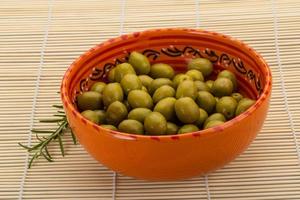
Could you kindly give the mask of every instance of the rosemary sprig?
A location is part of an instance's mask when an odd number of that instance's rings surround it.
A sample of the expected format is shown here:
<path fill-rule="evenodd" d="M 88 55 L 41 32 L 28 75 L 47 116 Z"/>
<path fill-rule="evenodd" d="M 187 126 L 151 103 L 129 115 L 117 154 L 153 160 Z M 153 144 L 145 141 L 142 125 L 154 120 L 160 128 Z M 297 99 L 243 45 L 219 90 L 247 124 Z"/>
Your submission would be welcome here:
<path fill-rule="evenodd" d="M 57 117 L 53 119 L 47 119 L 39 120 L 39 122 L 44 123 L 55 123 L 58 125 L 57 126 L 55 130 L 46 130 L 32 129 L 31 132 L 36 134 L 36 137 L 39 142 L 36 144 L 32 146 L 27 146 L 20 143 L 18 144 L 22 147 L 28 151 L 32 155 L 30 161 L 29 159 L 28 168 L 32 167 L 33 161 L 34 161 L 41 157 L 44 157 L 47 161 L 52 162 L 53 162 L 53 158 L 48 150 L 49 145 L 53 142 L 58 140 L 59 145 L 62 156 L 66 155 L 65 154 L 63 142 L 62 137 L 66 131 L 67 130 L 69 129 L 69 125 L 64 111 L 62 110 L 57 110 L 57 113 L 52 116 Z M 72 139 L 74 144 L 77 144 L 75 135 L 74 135 L 72 131 L 71 132 Z M 60 105 L 54 105 L 52 106 L 58 109 L 64 108 Z M 49 134 L 46 136 L 40 137 L 38 134 Z"/>

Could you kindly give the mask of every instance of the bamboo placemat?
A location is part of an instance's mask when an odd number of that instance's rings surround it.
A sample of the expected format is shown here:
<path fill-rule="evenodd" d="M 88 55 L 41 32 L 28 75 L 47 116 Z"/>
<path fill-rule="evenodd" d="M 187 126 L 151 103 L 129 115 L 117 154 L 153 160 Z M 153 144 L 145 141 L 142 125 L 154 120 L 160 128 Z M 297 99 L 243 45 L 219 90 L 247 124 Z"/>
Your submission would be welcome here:
<path fill-rule="evenodd" d="M 234 200 L 287 199 L 300 199 L 300 55 L 300 2 L 296 0 L 277 1 L 267 0 L 214 0 L 165 0 L 138 1 L 132 0 L 88 0 L 84 1 L 78 0 L 2 0 L 0 4 L 0 199 L 100 199 L 132 200 L 149 199 L 179 199 L 183 200 L 196 199 L 221 200 L 226 199 Z M 225 33 L 245 41 L 262 54 L 272 69 L 274 84 L 269 114 L 263 128 L 249 149 L 234 161 L 223 168 L 206 176 L 183 181 L 171 182 L 146 182 L 119 175 L 100 165 L 85 152 L 80 145 L 72 145 L 70 136 L 65 139 L 66 155 L 63 159 L 59 153 L 57 146 L 53 146 L 56 161 L 51 163 L 41 160 L 28 171 L 26 165 L 28 154 L 16 144 L 19 142 L 28 143 L 34 142 L 34 137 L 30 135 L 30 128 L 43 127 L 36 121 L 53 113 L 52 104 L 61 102 L 58 94 L 61 77 L 68 66 L 75 58 L 94 45 L 119 34 L 156 27 L 182 27 L 201 28 Z"/>

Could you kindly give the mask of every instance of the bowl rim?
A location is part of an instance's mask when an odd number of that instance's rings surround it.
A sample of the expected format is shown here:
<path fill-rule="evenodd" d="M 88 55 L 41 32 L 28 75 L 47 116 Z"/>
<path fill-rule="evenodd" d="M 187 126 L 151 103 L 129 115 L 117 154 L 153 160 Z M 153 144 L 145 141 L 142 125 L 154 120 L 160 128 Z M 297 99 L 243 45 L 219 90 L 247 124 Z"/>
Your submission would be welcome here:
<path fill-rule="evenodd" d="M 108 135 L 122 139 L 133 140 L 147 140 L 151 139 L 159 141 L 164 140 L 189 138 L 192 136 L 209 136 L 223 130 L 244 119 L 258 109 L 263 102 L 267 100 L 267 98 L 270 94 L 272 87 L 272 79 L 271 70 L 268 64 L 258 52 L 242 41 L 227 35 L 212 31 L 202 29 L 180 28 L 161 28 L 159 29 L 148 29 L 140 32 L 136 32 L 125 34 L 119 36 L 105 41 L 91 48 L 87 51 L 81 55 L 69 66 L 62 79 L 60 92 L 63 105 L 65 111 L 67 112 L 73 113 L 73 115 L 79 117 L 81 121 L 87 126 L 91 126 L 103 134 L 108 134 Z M 89 55 L 97 49 L 101 48 L 105 48 L 116 41 L 125 40 L 128 38 L 135 38 L 144 35 L 150 34 L 158 31 L 163 32 L 178 31 L 183 33 L 192 34 L 200 34 L 209 35 L 213 37 L 219 38 L 221 40 L 226 40 L 231 42 L 238 46 L 242 49 L 254 55 L 255 60 L 258 65 L 262 65 L 266 74 L 265 80 L 265 85 L 260 96 L 256 101 L 249 109 L 238 116 L 220 125 L 206 129 L 201 130 L 194 132 L 187 133 L 174 135 L 141 135 L 121 132 L 108 129 L 102 127 L 84 118 L 76 108 L 74 107 L 68 94 L 67 87 L 70 73 L 77 63 L 80 63 L 80 60 Z"/>

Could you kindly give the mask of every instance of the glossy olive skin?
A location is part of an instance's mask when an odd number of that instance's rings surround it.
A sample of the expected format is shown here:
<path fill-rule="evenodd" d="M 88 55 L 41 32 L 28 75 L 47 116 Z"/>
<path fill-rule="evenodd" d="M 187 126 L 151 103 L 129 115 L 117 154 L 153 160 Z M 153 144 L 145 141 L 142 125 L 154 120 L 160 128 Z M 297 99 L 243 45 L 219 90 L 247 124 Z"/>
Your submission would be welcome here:
<path fill-rule="evenodd" d="M 190 124 L 185 124 L 187 125 L 183 125 L 178 131 L 178 134 L 189 133 L 199 131 L 199 129 L 196 125 Z"/>
<path fill-rule="evenodd" d="M 175 112 L 178 119 L 182 122 L 187 124 L 188 123 L 193 123 L 197 121 L 199 117 L 199 110 L 197 105 L 193 99 L 189 97 L 183 97 L 181 98 L 176 100 L 175 105 Z"/>
<path fill-rule="evenodd" d="M 233 84 L 233 90 L 234 92 L 237 88 L 237 81 L 236 77 L 233 72 L 232 72 L 228 70 L 224 70 L 222 71 L 218 74 L 217 78 L 224 77 L 222 78 L 227 78 L 231 80 Z"/>
<path fill-rule="evenodd" d="M 157 78 L 166 78 L 171 79 L 173 78 L 175 74 L 174 70 L 170 65 L 162 63 L 156 63 L 158 64 L 153 64 L 151 67 L 150 71 L 150 75 L 151 77 L 156 79 Z"/>
<path fill-rule="evenodd" d="M 216 103 L 215 97 L 210 93 L 206 91 L 199 91 L 198 94 L 196 101 L 199 107 L 204 109 L 207 113 L 212 113 L 215 107 Z"/>
<path fill-rule="evenodd" d="M 191 69 L 195 69 L 200 71 L 203 75 L 205 77 L 209 76 L 212 73 L 213 69 L 213 65 L 210 61 L 210 60 L 203 58 L 196 58 L 191 60 L 190 60 L 188 64 L 188 68 L 189 70 Z"/>
<path fill-rule="evenodd" d="M 150 85 L 153 80 L 154 79 L 147 75 L 140 75 L 138 76 L 140 80 L 141 81 L 143 86 L 145 86 L 148 90 L 150 86 Z"/>
<path fill-rule="evenodd" d="M 194 85 L 194 81 L 186 80 L 182 82 L 181 82 L 177 88 L 176 93 L 176 98 L 178 99 L 182 97 L 189 97 L 195 100 L 197 97 L 197 89 L 195 83 Z"/>
<path fill-rule="evenodd" d="M 254 100 L 247 98 L 243 98 L 243 99 L 239 101 L 236 109 L 235 115 L 237 116 L 241 114 L 241 113 L 245 111 L 252 106 L 255 102 Z"/>
<path fill-rule="evenodd" d="M 123 63 L 121 64 L 120 64 L 115 67 L 115 72 L 114 72 L 115 77 L 114 78 L 116 82 L 120 82 L 125 75 L 128 74 L 136 74 L 136 73 L 133 67 L 128 63 Z"/>
<path fill-rule="evenodd" d="M 123 120 L 127 117 L 128 112 L 126 106 L 122 103 L 119 101 L 115 101 L 108 106 L 106 114 L 106 122 L 107 120 L 108 124 L 117 125 Z"/>
<path fill-rule="evenodd" d="M 98 124 L 99 122 L 99 118 L 95 112 L 91 110 L 86 110 L 82 112 L 81 111 L 81 115 L 85 118 L 94 123 Z"/>
<path fill-rule="evenodd" d="M 131 110 L 128 115 L 128 119 L 131 119 L 139 121 L 142 123 L 144 123 L 144 121 L 147 115 L 148 115 L 153 112 L 150 109 L 146 108 L 136 108 L 132 110 Z"/>
<path fill-rule="evenodd" d="M 145 119 L 144 124 L 144 128 L 146 132 L 146 134 L 153 135 L 162 135 L 166 133 L 167 129 L 167 122 L 164 116 L 158 112 L 151 112 Z"/>
<path fill-rule="evenodd" d="M 103 110 L 94 110 L 94 111 L 97 116 L 99 120 L 98 124 L 99 122 L 99 124 L 103 124 L 107 121 L 105 121 L 106 116 L 106 112 Z"/>
<path fill-rule="evenodd" d="M 113 68 L 109 71 L 108 76 L 109 77 L 107 77 L 110 83 L 116 82 L 115 81 L 115 72 L 116 68 Z"/>
<path fill-rule="evenodd" d="M 209 121 L 204 127 L 204 129 L 206 129 L 216 126 L 220 125 L 224 123 L 223 121 L 213 120 L 211 121 Z"/>
<path fill-rule="evenodd" d="M 103 91 L 103 100 L 104 106 L 108 107 L 109 105 L 115 101 L 123 101 L 124 96 L 122 88 L 120 84 L 118 83 L 110 83 L 108 84 L 107 84 Z"/>
<path fill-rule="evenodd" d="M 146 92 L 142 90 L 134 90 L 130 91 L 127 98 L 129 105 L 133 108 L 146 108 L 151 109 L 153 106 L 153 101 L 150 95 Z"/>
<path fill-rule="evenodd" d="M 177 134 L 179 128 L 176 124 L 171 122 L 167 122 L 167 129 L 165 133 L 167 135 L 173 135 Z"/>
<path fill-rule="evenodd" d="M 118 130 L 115 126 L 106 124 L 102 124 L 101 127 L 111 130 L 115 131 L 119 131 Z"/>
<path fill-rule="evenodd" d="M 200 114 L 198 119 L 195 123 L 198 127 L 202 127 L 202 126 L 207 118 L 208 118 L 208 114 L 207 113 L 204 109 L 200 108 L 199 109 L 199 114 Z"/>
<path fill-rule="evenodd" d="M 239 93 L 235 92 L 237 93 L 232 93 L 231 97 L 232 96 L 238 103 L 242 98 L 243 100 L 243 95 Z"/>
<path fill-rule="evenodd" d="M 208 117 L 205 121 L 204 124 L 204 128 L 208 122 L 213 121 L 221 121 L 225 122 L 226 120 L 225 116 L 223 114 L 219 113 L 215 113 L 209 116 Z"/>
<path fill-rule="evenodd" d="M 147 57 L 140 53 L 135 51 L 134 51 L 130 53 L 129 60 L 128 60 L 129 62 L 133 67 L 137 74 L 148 74 L 150 71 L 150 63 Z"/>
<path fill-rule="evenodd" d="M 164 78 L 156 78 L 158 79 L 154 79 L 151 83 L 148 89 L 149 93 L 152 94 L 156 91 L 155 90 L 164 85 L 168 85 L 172 87 L 173 87 L 173 83 L 170 79 Z"/>
<path fill-rule="evenodd" d="M 154 110 L 156 112 L 158 112 L 162 114 L 166 119 L 167 120 L 171 120 L 175 119 L 176 113 L 175 114 L 175 109 L 174 104 L 175 106 L 176 99 L 172 97 L 168 97 L 161 100 L 155 105 Z"/>
<path fill-rule="evenodd" d="M 210 89 L 207 85 L 207 84 L 201 81 L 194 81 L 194 83 L 197 89 L 197 91 L 206 91 L 210 92 Z"/>
<path fill-rule="evenodd" d="M 175 89 L 177 88 L 180 83 L 186 80 L 192 80 L 190 81 L 194 80 L 189 76 L 185 74 L 180 73 L 176 75 L 175 76 L 172 81 L 173 81 L 173 85 Z"/>
<path fill-rule="evenodd" d="M 214 81 L 212 80 L 207 80 L 205 83 L 209 88 L 211 92 L 212 88 Z"/>
<path fill-rule="evenodd" d="M 218 113 L 222 113 L 226 118 L 226 119 L 230 119 L 234 117 L 235 116 L 235 112 L 237 107 L 237 103 L 235 99 L 233 97 L 229 96 L 225 96 L 221 98 L 220 98 L 216 105 L 216 110 Z"/>
<path fill-rule="evenodd" d="M 153 97 L 153 102 L 155 103 L 159 102 L 162 98 L 163 99 L 167 97 L 173 97 L 175 96 L 175 92 L 174 88 L 168 85 L 164 85 L 160 87 L 154 92 L 152 99 Z"/>
<path fill-rule="evenodd" d="M 103 106 L 103 95 L 100 94 L 100 93 L 93 91 L 89 91 L 85 92 L 81 93 L 83 94 L 78 95 L 77 99 L 77 103 L 79 110 L 83 111 L 86 110 L 92 110 L 101 109 Z"/>
<path fill-rule="evenodd" d="M 142 89 L 142 83 L 138 77 L 139 76 L 137 76 L 133 74 L 126 74 L 123 78 L 120 83 L 125 94 L 127 95 L 131 90 Z"/>
<path fill-rule="evenodd" d="M 106 83 L 102 82 L 97 82 L 93 84 L 90 90 L 91 91 L 95 91 L 101 93 L 102 93 L 106 85 Z"/>
<path fill-rule="evenodd" d="M 136 120 L 130 119 L 126 119 L 128 120 L 123 120 L 118 126 L 119 131 L 127 133 L 136 134 L 144 134 L 144 130 L 143 125 L 142 123 Z"/>
<path fill-rule="evenodd" d="M 188 70 L 186 73 L 186 75 L 190 76 L 194 81 L 204 81 L 204 77 L 201 71 L 199 71 L 195 69 L 190 69 L 192 70 Z"/>
<path fill-rule="evenodd" d="M 212 88 L 212 92 L 215 96 L 219 97 L 226 96 L 230 96 L 232 94 L 233 90 L 233 85 L 231 80 L 227 78 L 221 77 L 217 79 L 216 79 L 213 84 Z"/>

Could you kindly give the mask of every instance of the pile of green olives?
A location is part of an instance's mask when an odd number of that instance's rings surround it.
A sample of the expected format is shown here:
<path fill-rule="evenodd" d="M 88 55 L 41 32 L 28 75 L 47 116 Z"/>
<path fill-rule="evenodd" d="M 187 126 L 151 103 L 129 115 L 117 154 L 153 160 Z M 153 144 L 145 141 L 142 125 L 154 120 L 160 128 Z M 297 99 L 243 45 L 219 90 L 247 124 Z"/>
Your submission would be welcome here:
<path fill-rule="evenodd" d="M 97 82 L 92 85 L 89 91 L 84 92 L 77 96 L 77 106 L 82 115 L 87 119 L 105 128 L 127 133 L 151 135 L 167 135 L 180 134 L 197 131 L 222 124 L 240 114 L 246 110 L 256 102 L 238 93 L 238 84 L 235 76 L 230 70 L 224 70 L 220 72 L 215 80 L 208 80 L 213 71 L 213 65 L 208 59 L 202 58 L 191 59 L 188 63 L 186 73 L 176 73 L 170 65 L 163 63 L 151 64 L 145 55 L 135 51 L 130 54 L 128 63 L 122 63 L 111 69 L 108 75 L 108 82 Z"/>

